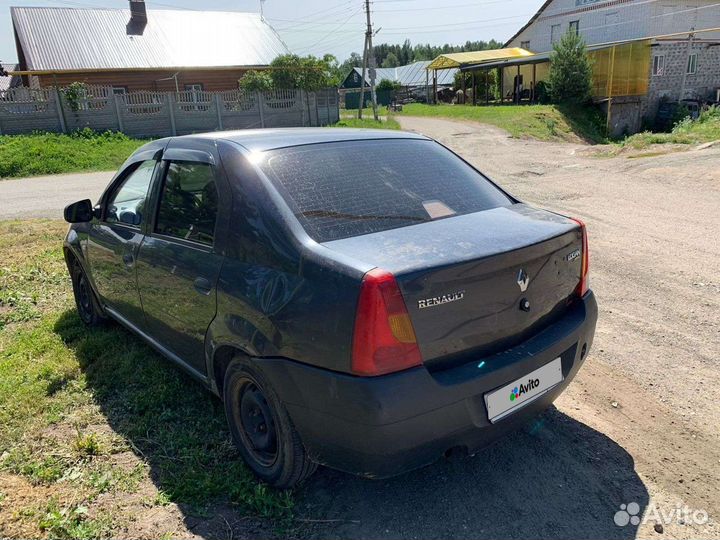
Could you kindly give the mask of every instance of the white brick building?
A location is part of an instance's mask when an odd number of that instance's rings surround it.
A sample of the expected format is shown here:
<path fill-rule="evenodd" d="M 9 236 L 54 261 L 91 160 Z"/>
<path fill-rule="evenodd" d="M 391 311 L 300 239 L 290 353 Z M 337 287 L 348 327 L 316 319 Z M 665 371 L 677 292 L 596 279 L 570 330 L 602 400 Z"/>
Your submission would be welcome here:
<path fill-rule="evenodd" d="M 578 31 L 588 45 L 592 45 L 681 33 L 710 28 L 720 28 L 720 0 L 548 0 L 528 22 L 507 42 L 506 47 L 522 47 L 535 52 L 546 52 L 552 50 L 552 44 L 570 29 Z M 720 32 L 702 34 L 703 39 L 720 38 Z"/>
<path fill-rule="evenodd" d="M 568 31 L 576 31 L 589 47 L 594 61 L 595 99 L 605 107 L 612 100 L 613 111 L 610 132 L 617 134 L 636 131 L 643 126 L 653 126 L 661 100 L 676 102 L 683 99 L 717 100 L 720 85 L 720 0 L 547 0 L 533 17 L 506 43 L 505 47 L 521 47 L 547 57 L 556 42 Z M 507 66 L 505 80 L 511 92 L 516 79 L 515 72 L 526 80 L 535 80 L 529 65 Z"/>

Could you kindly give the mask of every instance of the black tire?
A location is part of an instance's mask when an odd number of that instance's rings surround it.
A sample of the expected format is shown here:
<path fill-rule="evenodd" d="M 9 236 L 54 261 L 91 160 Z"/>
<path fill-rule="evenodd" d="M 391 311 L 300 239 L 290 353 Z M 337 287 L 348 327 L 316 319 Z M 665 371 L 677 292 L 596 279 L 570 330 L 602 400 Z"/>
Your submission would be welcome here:
<path fill-rule="evenodd" d="M 291 421 L 287 412 L 269 383 L 252 363 L 243 357 L 236 357 L 227 368 L 224 379 L 223 391 L 225 410 L 232 438 L 246 463 L 259 479 L 276 488 L 290 488 L 302 482 L 317 469 L 317 464 L 310 460 L 300 438 Z"/>
<path fill-rule="evenodd" d="M 85 325 L 92 327 L 100 325 L 106 320 L 102 313 L 95 297 L 95 295 L 84 271 L 79 263 L 75 260 L 72 265 L 71 277 L 72 281 L 74 296 L 79 317 Z"/>

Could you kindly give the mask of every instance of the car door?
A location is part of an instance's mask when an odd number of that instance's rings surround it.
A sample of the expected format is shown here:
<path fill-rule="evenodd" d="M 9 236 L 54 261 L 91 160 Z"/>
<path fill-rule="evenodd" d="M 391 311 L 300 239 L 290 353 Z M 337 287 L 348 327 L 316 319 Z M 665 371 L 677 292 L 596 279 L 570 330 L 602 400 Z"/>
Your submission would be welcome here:
<path fill-rule="evenodd" d="M 157 208 L 152 227 L 143 241 L 138 254 L 138 280 L 140 294 L 149 332 L 153 337 L 192 368 L 202 374 L 206 371 L 204 348 L 206 332 L 216 313 L 216 285 L 223 259 L 217 236 L 217 227 L 219 210 L 218 173 L 212 154 L 200 151 L 183 151 L 176 149 L 167 151 L 162 166 L 162 182 L 158 183 Z"/>
<path fill-rule="evenodd" d="M 144 228 L 150 214 L 147 210 L 148 206 L 148 195 L 158 162 L 152 159 L 135 163 L 127 168 L 112 185 L 103 199 L 100 218 L 91 224 L 88 237 L 88 257 L 95 286 L 105 306 L 128 322 L 142 329 L 144 325 L 144 318 L 137 286 L 136 271 L 136 256 L 144 235 Z"/>

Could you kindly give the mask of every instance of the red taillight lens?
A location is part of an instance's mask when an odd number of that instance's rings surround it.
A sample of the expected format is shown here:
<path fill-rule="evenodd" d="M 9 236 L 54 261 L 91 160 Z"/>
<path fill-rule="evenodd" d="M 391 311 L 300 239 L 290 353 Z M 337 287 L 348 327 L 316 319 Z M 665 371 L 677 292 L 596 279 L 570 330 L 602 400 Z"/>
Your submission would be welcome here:
<path fill-rule="evenodd" d="M 391 273 L 375 268 L 365 275 L 362 281 L 356 316 L 353 341 L 352 370 L 354 374 L 365 376 L 379 375 L 402 370 L 418 365 L 422 362 L 413 326 L 400 290 L 394 277 Z"/>
<path fill-rule="evenodd" d="M 581 274 L 581 278 L 576 290 L 577 294 L 582 297 L 588 292 L 589 288 L 589 249 L 587 231 L 586 226 L 583 221 L 576 218 L 570 218 L 581 226 L 582 238 L 582 251 Z"/>

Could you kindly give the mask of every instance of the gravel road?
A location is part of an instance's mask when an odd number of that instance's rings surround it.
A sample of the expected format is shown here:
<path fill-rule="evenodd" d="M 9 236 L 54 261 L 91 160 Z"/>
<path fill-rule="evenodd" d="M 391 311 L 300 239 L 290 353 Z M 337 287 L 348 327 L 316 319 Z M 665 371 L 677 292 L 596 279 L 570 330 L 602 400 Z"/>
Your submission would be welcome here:
<path fill-rule="evenodd" d="M 42 176 L 27 178 L 0 180 L 0 220 L 13 219 L 42 218 L 62 219 L 63 208 L 68 204 L 84 198 L 89 198 L 95 203 L 98 199 L 114 174 L 113 172 L 74 173 L 59 175 Z"/>
<path fill-rule="evenodd" d="M 720 402 L 715 395 L 720 384 L 720 279 L 717 268 L 720 263 L 720 150 L 713 149 L 637 159 L 592 157 L 589 146 L 511 139 L 502 130 L 473 123 L 400 117 L 403 128 L 430 135 L 455 150 L 516 196 L 532 204 L 581 218 L 588 224 L 591 250 L 591 285 L 598 297 L 600 316 L 593 352 L 573 384 L 538 423 L 465 461 L 444 462 L 389 481 L 368 481 L 321 469 L 302 492 L 300 510 L 305 518 L 331 521 L 309 522 L 301 534 L 318 538 L 636 538 L 719 538 L 720 528 L 716 522 L 700 525 L 675 521 L 658 534 L 651 519 L 638 527 L 614 525 L 613 517 L 623 503 L 637 502 L 647 516 L 656 508 L 668 515 L 680 504 L 709 513 L 711 519 L 720 520 Z"/>

